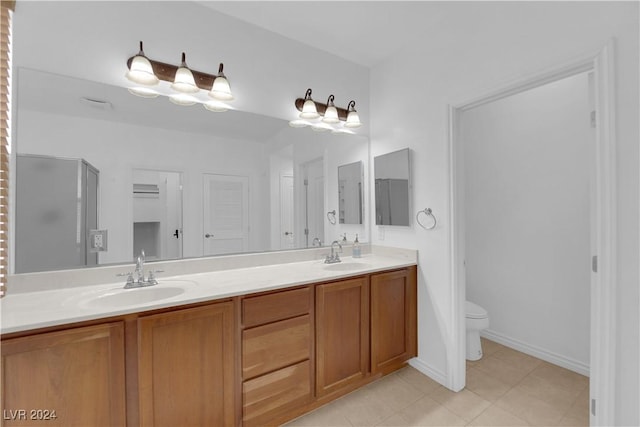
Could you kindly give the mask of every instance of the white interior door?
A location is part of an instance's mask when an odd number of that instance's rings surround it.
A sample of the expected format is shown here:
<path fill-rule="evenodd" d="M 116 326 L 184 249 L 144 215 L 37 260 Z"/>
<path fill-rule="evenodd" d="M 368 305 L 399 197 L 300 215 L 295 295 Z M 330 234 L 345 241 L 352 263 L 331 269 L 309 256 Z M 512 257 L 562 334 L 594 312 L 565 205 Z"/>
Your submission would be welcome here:
<path fill-rule="evenodd" d="M 294 180 L 292 175 L 281 175 L 280 180 L 280 249 L 290 249 L 294 248 L 294 211 L 293 207 L 294 191 Z"/>
<path fill-rule="evenodd" d="M 203 231 L 203 255 L 210 255 L 245 252 L 248 248 L 249 221 L 248 208 L 249 195 L 248 182 L 248 177 L 210 174 L 204 174 L 204 181 L 203 186 L 204 190 L 203 201 L 204 208 Z"/>

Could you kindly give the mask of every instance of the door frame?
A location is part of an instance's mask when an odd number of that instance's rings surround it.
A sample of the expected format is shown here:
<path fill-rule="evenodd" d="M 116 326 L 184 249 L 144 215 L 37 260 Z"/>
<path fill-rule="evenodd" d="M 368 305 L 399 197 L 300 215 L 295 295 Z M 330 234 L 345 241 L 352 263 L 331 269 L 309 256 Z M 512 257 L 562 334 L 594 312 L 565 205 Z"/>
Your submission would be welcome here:
<path fill-rule="evenodd" d="M 449 105 L 449 181 L 451 261 L 450 270 L 452 281 L 450 296 L 452 334 L 448 352 L 447 375 L 448 387 L 456 391 L 464 389 L 466 377 L 465 280 L 464 191 L 462 146 L 458 131 L 461 114 L 466 110 L 484 104 L 576 74 L 590 71 L 594 72 L 595 108 L 597 120 L 595 150 L 595 188 L 590 191 L 595 200 L 595 208 L 591 231 L 595 236 L 595 253 L 598 257 L 597 273 L 591 272 L 590 387 L 590 425 L 613 425 L 615 405 L 616 319 L 617 258 L 616 251 L 616 187 L 615 90 L 614 42 L 612 38 L 600 49 L 556 67 L 549 68 L 501 87 L 459 103 Z"/>

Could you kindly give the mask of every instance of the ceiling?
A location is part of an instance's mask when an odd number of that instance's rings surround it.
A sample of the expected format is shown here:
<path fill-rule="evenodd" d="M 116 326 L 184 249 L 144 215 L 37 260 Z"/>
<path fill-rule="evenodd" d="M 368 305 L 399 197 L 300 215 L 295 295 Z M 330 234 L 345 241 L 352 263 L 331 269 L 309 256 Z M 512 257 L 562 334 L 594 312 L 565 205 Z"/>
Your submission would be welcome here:
<path fill-rule="evenodd" d="M 440 26 L 447 17 L 453 16 L 450 12 L 459 10 L 462 2 L 406 1 L 212 1 L 202 1 L 198 2 L 207 7 L 286 37 L 325 51 L 364 66 L 371 67 L 391 56 L 411 41 Z"/>
<path fill-rule="evenodd" d="M 223 113 L 210 112 L 198 105 L 187 107 L 173 105 L 165 95 L 154 99 L 146 99 L 131 95 L 125 88 L 24 68 L 20 68 L 18 80 L 19 108 L 63 115 L 124 123 L 133 125 L 209 135 L 216 135 L 221 138 L 244 139 L 255 141 L 264 141 L 289 125 L 286 121 L 256 114 L 231 110 Z"/>

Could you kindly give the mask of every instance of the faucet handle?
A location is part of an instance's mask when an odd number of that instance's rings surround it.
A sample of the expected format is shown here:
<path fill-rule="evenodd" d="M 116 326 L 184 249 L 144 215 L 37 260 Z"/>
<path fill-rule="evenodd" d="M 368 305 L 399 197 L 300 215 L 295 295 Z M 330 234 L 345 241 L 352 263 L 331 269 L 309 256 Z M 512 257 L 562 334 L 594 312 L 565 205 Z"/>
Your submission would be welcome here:
<path fill-rule="evenodd" d="M 115 275 L 118 277 L 124 277 L 126 276 L 127 278 L 125 287 L 129 287 L 133 285 L 134 284 L 133 273 L 131 272 L 127 273 L 120 273 Z"/>
<path fill-rule="evenodd" d="M 148 274 L 147 282 L 154 285 L 157 284 L 158 284 L 158 282 L 155 276 L 155 273 L 161 273 L 165 271 L 163 270 L 151 270 L 153 271 L 149 271 Z"/>

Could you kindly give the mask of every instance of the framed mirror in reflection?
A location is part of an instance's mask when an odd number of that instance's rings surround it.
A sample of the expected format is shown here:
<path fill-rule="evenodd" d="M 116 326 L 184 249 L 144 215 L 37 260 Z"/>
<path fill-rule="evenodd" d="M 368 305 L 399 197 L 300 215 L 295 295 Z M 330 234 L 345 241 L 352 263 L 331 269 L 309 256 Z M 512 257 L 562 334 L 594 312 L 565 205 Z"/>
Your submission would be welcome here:
<path fill-rule="evenodd" d="M 409 226 L 410 214 L 410 149 L 405 149 L 374 157 L 375 195 L 375 209 L 376 225 Z"/>
<path fill-rule="evenodd" d="M 79 223 L 72 227 L 69 252 L 76 255 L 77 262 L 51 261 L 61 239 L 46 231 L 38 232 L 37 238 L 24 231 L 33 226 L 27 221 L 14 232 L 15 257 L 13 273 L 20 273 L 87 267 L 132 262 L 135 254 L 144 249 L 148 259 L 156 260 L 304 248 L 334 240 L 340 233 L 340 224 L 333 226 L 325 222 L 326 200 L 336 200 L 338 190 L 334 183 L 339 164 L 366 160 L 369 155 L 368 138 L 361 136 L 339 136 L 304 132 L 290 128 L 285 120 L 234 110 L 218 113 L 178 106 L 161 99 L 145 99 L 131 96 L 125 88 L 19 67 L 17 74 L 16 138 L 14 145 L 17 159 L 23 156 L 72 159 L 97 171 L 95 224 Z M 95 229 L 108 231 L 108 248 L 95 253 L 87 251 L 90 243 L 84 235 Z M 42 257 L 48 262 L 31 262 L 35 257 L 19 249 L 38 239 L 48 239 Z M 23 193 L 21 183 L 27 173 L 16 160 L 16 200 L 33 200 L 32 196 Z M 40 207 L 32 210 L 45 216 L 55 229 L 55 219 L 69 220 L 62 212 L 44 214 L 48 208 Z M 44 174 L 38 178 L 56 194 L 62 184 L 57 178 Z M 72 191 L 70 217 L 77 215 L 78 193 Z M 358 230 L 361 240 L 367 241 L 369 227 L 364 220 Z"/>

